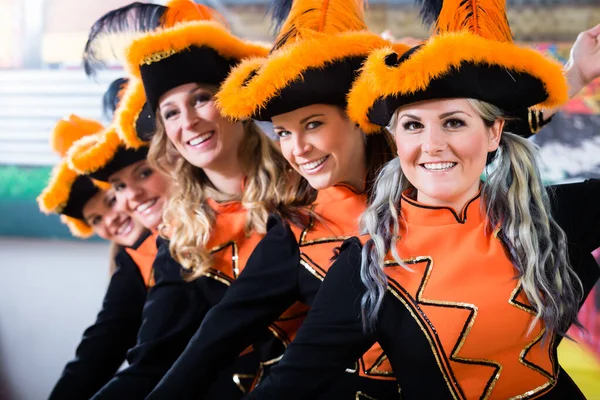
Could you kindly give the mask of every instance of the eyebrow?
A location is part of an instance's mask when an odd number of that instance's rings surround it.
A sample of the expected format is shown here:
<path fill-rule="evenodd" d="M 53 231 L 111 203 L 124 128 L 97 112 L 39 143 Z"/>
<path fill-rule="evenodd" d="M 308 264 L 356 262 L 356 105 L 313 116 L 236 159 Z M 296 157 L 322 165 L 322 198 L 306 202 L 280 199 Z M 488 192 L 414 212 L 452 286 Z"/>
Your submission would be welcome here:
<path fill-rule="evenodd" d="M 89 225 L 93 225 L 91 224 L 91 220 L 93 220 L 95 218 L 96 214 L 92 214 L 87 216 L 84 216 L 84 218 L 85 222 Z"/>
<path fill-rule="evenodd" d="M 134 174 L 138 172 L 139 170 L 144 168 L 147 167 L 146 163 L 140 163 L 138 166 L 133 169 L 132 174 Z"/>
<path fill-rule="evenodd" d="M 205 91 L 211 94 L 212 95 L 214 95 L 210 89 L 205 88 L 201 86 L 198 86 L 188 91 L 187 94 L 189 95 L 193 94 L 198 91 L 201 90 Z M 169 106 L 173 105 L 175 104 L 171 101 L 169 101 L 159 106 L 159 109 L 163 110 L 162 109 Z"/>
<path fill-rule="evenodd" d="M 324 114 L 312 114 L 300 120 L 299 123 L 302 124 L 306 123 L 309 120 L 315 117 L 324 116 Z M 285 129 L 284 127 L 280 126 L 274 126 L 273 129 Z"/>
<path fill-rule="evenodd" d="M 468 116 L 472 116 L 471 115 L 463 111 L 458 110 L 445 113 L 439 115 L 439 119 L 443 119 L 453 115 L 455 114 L 462 113 Z M 409 114 L 404 114 L 400 116 L 400 119 L 404 117 L 408 117 L 415 120 L 419 121 L 423 120 L 421 118 L 415 115 Z"/>

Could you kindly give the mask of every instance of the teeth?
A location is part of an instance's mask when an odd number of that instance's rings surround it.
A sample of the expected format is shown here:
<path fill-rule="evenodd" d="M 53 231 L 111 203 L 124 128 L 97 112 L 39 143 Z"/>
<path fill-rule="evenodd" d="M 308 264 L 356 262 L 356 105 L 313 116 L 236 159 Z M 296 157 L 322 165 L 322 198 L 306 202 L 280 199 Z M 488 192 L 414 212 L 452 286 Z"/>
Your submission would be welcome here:
<path fill-rule="evenodd" d="M 142 213 L 154 205 L 156 201 L 156 199 L 154 199 L 140 205 L 136 208 L 136 210 L 138 213 Z"/>
<path fill-rule="evenodd" d="M 439 163 L 427 163 L 423 164 L 424 168 L 428 169 L 429 170 L 445 170 L 450 168 L 457 164 L 456 163 L 450 162 L 441 162 Z"/>
<path fill-rule="evenodd" d="M 212 137 L 214 133 L 214 131 L 212 131 L 197 137 L 189 141 L 188 140 L 188 144 L 192 146 L 196 146 L 204 142 Z"/>
<path fill-rule="evenodd" d="M 302 163 L 302 168 L 306 170 L 312 170 L 316 168 L 322 164 L 327 158 L 327 156 L 324 157 L 314 161 L 303 164 Z"/>
<path fill-rule="evenodd" d="M 131 219 L 132 218 L 127 218 L 121 225 L 117 231 L 117 235 L 121 235 L 125 233 L 125 231 L 127 231 L 130 225 Z"/>

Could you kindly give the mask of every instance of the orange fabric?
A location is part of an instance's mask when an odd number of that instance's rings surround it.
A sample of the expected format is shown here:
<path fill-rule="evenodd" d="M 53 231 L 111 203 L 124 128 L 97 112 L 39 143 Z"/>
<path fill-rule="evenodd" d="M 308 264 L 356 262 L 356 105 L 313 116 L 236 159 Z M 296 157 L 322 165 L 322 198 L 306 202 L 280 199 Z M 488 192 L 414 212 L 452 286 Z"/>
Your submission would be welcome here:
<path fill-rule="evenodd" d="M 485 215 L 480 211 L 481 201 L 478 195 L 458 215 L 448 208 L 438 208 L 422 205 L 403 196 L 401 212 L 405 220 L 401 222 L 401 237 L 397 248 L 409 271 L 390 260 L 386 269 L 390 291 L 412 311 L 413 316 L 429 337 L 436 358 L 451 390 L 459 398 L 505 399 L 527 394 L 533 398 L 554 385 L 558 370 L 551 348 L 553 340 L 540 341 L 545 327 L 538 321 L 531 333 L 527 333 L 533 317 L 530 305 L 519 289 L 519 282 L 515 277 L 516 271 L 508 258 L 502 242 L 493 234 L 485 233 Z"/>
<path fill-rule="evenodd" d="M 343 241 L 358 234 L 357 228 L 359 217 L 366 208 L 367 198 L 365 194 L 358 194 L 349 187 L 344 185 L 339 185 L 319 191 L 313 210 L 322 220 L 313 220 L 307 229 L 302 230 L 297 227 L 291 227 L 298 239 L 301 255 L 301 262 L 305 268 L 317 278 L 323 280 L 332 263 L 335 248 L 340 247 Z M 379 344 L 375 344 L 357 361 L 355 370 L 359 375 L 370 378 L 395 380 L 391 366 Z"/>
<path fill-rule="evenodd" d="M 245 232 L 244 226 L 247 218 L 247 212 L 239 201 L 220 203 L 208 198 L 207 202 L 216 214 L 216 220 L 212 232 L 212 236 L 207 245 L 214 259 L 213 267 L 206 272 L 205 276 L 216 280 L 228 286 L 236 279 L 243 270 L 253 250 L 264 235 L 254 232 L 248 237 Z M 269 327 L 271 331 L 285 346 L 292 340 L 303 321 L 308 308 L 301 303 L 297 303 L 283 313 L 278 320 Z"/>
<path fill-rule="evenodd" d="M 144 240 L 136 249 L 130 248 L 125 248 L 125 250 L 133 260 L 138 267 L 145 283 L 148 288 L 152 287 L 154 284 L 153 269 L 153 263 L 157 253 L 156 240 L 159 233 L 154 232 Z"/>

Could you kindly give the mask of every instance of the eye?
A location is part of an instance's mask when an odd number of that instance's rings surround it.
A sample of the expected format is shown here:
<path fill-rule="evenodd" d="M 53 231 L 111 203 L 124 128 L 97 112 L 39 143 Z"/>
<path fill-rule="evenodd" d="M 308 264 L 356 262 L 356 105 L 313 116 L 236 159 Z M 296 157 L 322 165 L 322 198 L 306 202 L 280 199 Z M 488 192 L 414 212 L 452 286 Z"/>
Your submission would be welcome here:
<path fill-rule="evenodd" d="M 444 127 L 450 129 L 457 129 L 462 127 L 466 125 L 464 121 L 460 119 L 454 118 L 450 119 L 449 119 L 444 122 Z"/>
<path fill-rule="evenodd" d="M 204 92 L 196 95 L 194 101 L 194 106 L 201 106 L 212 100 L 212 95 L 208 93 Z"/>
<path fill-rule="evenodd" d="M 114 196 L 110 196 L 107 200 L 106 203 L 109 208 L 112 208 L 116 203 L 116 196 L 112 195 Z"/>
<path fill-rule="evenodd" d="M 149 177 L 155 172 L 150 168 L 146 168 L 142 170 L 141 170 L 139 174 L 140 179 L 144 179 Z"/>
<path fill-rule="evenodd" d="M 102 218 L 98 215 L 94 215 L 94 216 L 88 219 L 88 223 L 92 226 L 96 226 L 97 225 L 101 222 Z"/>
<path fill-rule="evenodd" d="M 124 183 L 120 182 L 112 182 L 112 188 L 117 192 L 118 192 L 122 190 L 126 187 Z"/>
<path fill-rule="evenodd" d="M 319 121 L 312 121 L 307 123 L 306 128 L 308 130 L 312 130 L 317 128 L 324 124 L 323 123 Z"/>
<path fill-rule="evenodd" d="M 275 132 L 279 137 L 280 138 L 284 138 L 291 135 L 291 132 L 283 130 L 279 131 L 275 131 Z"/>
<path fill-rule="evenodd" d="M 164 111 L 162 115 L 162 118 L 165 120 L 169 120 L 176 116 L 178 113 L 179 112 L 175 109 L 169 109 L 165 111 Z"/>
<path fill-rule="evenodd" d="M 413 131 L 419 130 L 424 128 L 423 124 L 417 121 L 408 121 L 404 123 L 403 122 L 402 128 L 403 126 L 404 130 Z"/>

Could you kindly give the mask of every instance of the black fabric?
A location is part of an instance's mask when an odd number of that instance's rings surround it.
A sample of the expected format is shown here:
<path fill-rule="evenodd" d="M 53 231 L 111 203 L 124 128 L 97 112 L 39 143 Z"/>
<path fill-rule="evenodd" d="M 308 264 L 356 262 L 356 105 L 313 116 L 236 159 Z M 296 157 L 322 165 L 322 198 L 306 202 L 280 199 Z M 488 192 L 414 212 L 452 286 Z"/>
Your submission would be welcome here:
<path fill-rule="evenodd" d="M 322 282 L 300 264 L 300 250 L 295 236 L 287 224 L 277 217 L 271 216 L 268 221 L 266 235 L 256 247 L 239 277 L 232 284 L 222 301 L 211 310 L 181 356 L 147 399 L 206 399 L 206 391 L 216 374 L 217 370 L 233 360 L 242 350 L 259 339 L 263 331 L 297 300 L 311 306 Z M 380 400 L 397 398 L 397 386 L 395 382 L 363 378 L 356 374 L 342 373 L 327 387 L 318 387 L 315 399 L 330 399 L 355 400 L 357 391 Z M 359 353 L 344 364 L 350 368 L 363 353 Z M 263 368 L 263 378 L 269 376 L 270 366 Z M 296 398 L 288 392 L 278 399 Z M 297 398 L 307 398 L 301 396 L 306 392 L 300 391 Z M 333 247 L 338 244 L 333 243 L 325 245 Z"/>
<path fill-rule="evenodd" d="M 147 100 L 151 112 L 155 113 L 158 107 L 160 97 L 173 88 L 192 82 L 218 86 L 227 76 L 230 70 L 239 61 L 221 56 L 215 49 L 207 46 L 191 46 L 183 50 L 160 60 L 139 66 Z"/>
<path fill-rule="evenodd" d="M 89 174 L 89 176 L 100 181 L 107 182 L 110 176 L 124 168 L 137 162 L 146 159 L 148 152 L 148 147 L 142 147 L 138 149 L 131 149 L 121 146 L 117 151 L 112 159 L 103 167 L 94 172 Z"/>
<path fill-rule="evenodd" d="M 126 353 L 135 343 L 138 330 L 140 326 L 142 309 L 146 296 L 146 286 L 137 266 L 122 247 L 116 255 L 115 261 L 117 268 L 111 279 L 100 311 L 94 324 L 85 331 L 76 352 L 76 358 L 66 365 L 59 380 L 49 396 L 49 400 L 87 400 L 112 377 L 125 360 Z"/>
<path fill-rule="evenodd" d="M 306 318 L 295 339 L 288 347 L 282 361 L 272 368 L 268 376 L 246 399 L 307 399 L 316 394 L 343 372 L 348 362 L 355 359 L 377 340 L 389 358 L 401 389 L 402 399 L 445 399 L 453 398 L 432 355 L 430 346 L 413 318 L 407 315 L 405 306 L 393 296 L 392 290 L 387 292 L 374 331 L 365 332 L 362 325 L 360 299 L 365 289 L 360 277 L 361 242 L 355 237 L 345 242 L 338 258 L 327 274 Z M 584 285 L 586 297 L 600 275 L 600 270 L 590 252 L 600 246 L 600 181 L 595 180 L 574 184 L 550 187 L 553 214 L 567 235 L 572 266 Z M 542 398 L 555 399 L 582 399 L 583 395 L 566 373 L 560 371 L 556 386 L 544 394 Z"/>
<path fill-rule="evenodd" d="M 154 114 L 149 105 L 147 101 L 143 107 L 139 114 L 135 124 L 135 128 L 137 136 L 141 141 L 149 142 L 154 134 L 156 130 L 156 122 Z"/>
<path fill-rule="evenodd" d="M 377 100 L 368 111 L 368 118 L 372 123 L 386 127 L 397 108 L 409 104 L 427 100 L 457 98 L 472 98 L 488 102 L 508 112 L 515 110 L 524 110 L 545 100 L 548 96 L 542 81 L 526 73 L 507 70 L 504 66 L 475 64 L 471 62 L 463 62 L 459 68 L 452 68 L 442 76 L 432 79 L 426 89 L 403 95 L 392 95 L 383 97 Z M 402 61 L 397 66 L 402 67 Z"/>
<path fill-rule="evenodd" d="M 144 399 L 155 386 L 179 356 L 211 307 L 220 301 L 227 289 L 226 285 L 212 279 L 201 277 L 192 282 L 187 282 L 182 278 L 181 267 L 170 255 L 168 241 L 158 237 L 157 242 L 158 252 L 153 266 L 154 270 L 155 285 L 150 289 L 143 310 L 142 321 L 136 345 L 128 352 L 127 359 L 130 365 L 121 371 L 96 394 L 92 399 Z M 243 393 L 233 382 L 233 372 L 251 374 L 256 372 L 258 361 L 254 352 L 238 358 L 222 371 L 212 383 L 211 391 L 216 399 L 240 399 Z"/>
<path fill-rule="evenodd" d="M 309 68 L 276 95 L 263 107 L 262 106 L 252 118 L 262 121 L 270 121 L 273 116 L 282 114 L 314 104 L 324 104 L 337 105 L 345 109 L 347 104 L 346 97 L 357 75 L 358 70 L 364 60 L 363 56 L 358 57 L 350 57 L 331 62 L 320 68 Z"/>
<path fill-rule="evenodd" d="M 84 220 L 83 212 L 83 208 L 88 201 L 95 195 L 98 193 L 99 189 L 87 176 L 79 175 L 75 180 L 71 188 L 67 202 L 61 213 L 67 216 L 79 219 Z"/>

